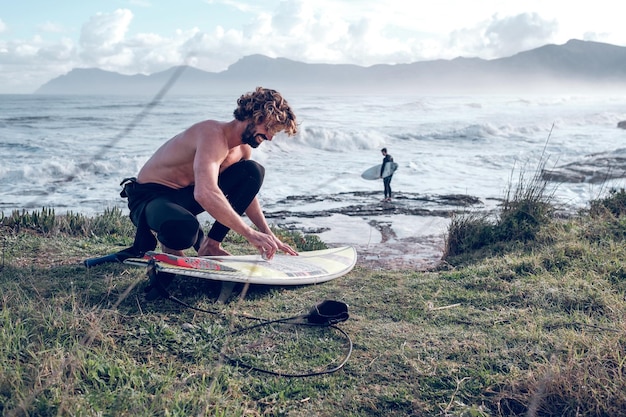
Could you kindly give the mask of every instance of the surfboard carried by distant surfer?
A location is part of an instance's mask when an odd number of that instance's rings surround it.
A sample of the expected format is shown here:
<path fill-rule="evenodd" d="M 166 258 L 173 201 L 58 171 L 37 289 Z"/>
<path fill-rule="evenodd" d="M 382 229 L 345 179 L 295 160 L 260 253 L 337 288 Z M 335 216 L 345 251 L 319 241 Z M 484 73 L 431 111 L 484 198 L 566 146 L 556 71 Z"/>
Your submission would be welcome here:
<path fill-rule="evenodd" d="M 386 164 L 385 169 L 382 176 L 380 174 L 382 164 L 379 164 L 367 169 L 361 175 L 362 178 L 368 180 L 375 180 L 387 177 L 395 173 L 398 168 L 398 164 L 394 162 L 389 162 L 391 163 Z"/>

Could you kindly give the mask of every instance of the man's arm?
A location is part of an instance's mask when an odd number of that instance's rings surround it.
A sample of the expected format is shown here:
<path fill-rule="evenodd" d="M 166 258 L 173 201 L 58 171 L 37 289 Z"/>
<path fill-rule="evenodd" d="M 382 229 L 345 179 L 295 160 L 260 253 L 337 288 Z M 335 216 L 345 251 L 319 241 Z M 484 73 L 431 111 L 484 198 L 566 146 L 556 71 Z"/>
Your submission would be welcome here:
<path fill-rule="evenodd" d="M 250 228 L 233 209 L 218 185 L 218 180 L 220 165 L 228 154 L 228 147 L 218 128 L 196 128 L 196 131 L 187 133 L 193 135 L 196 149 L 193 163 L 194 179 L 194 198 L 214 219 L 247 238 L 250 234 Z"/>
<path fill-rule="evenodd" d="M 272 234 L 267 234 L 256 231 L 246 223 L 232 207 L 218 185 L 218 180 L 220 165 L 228 155 L 228 145 L 219 131 L 212 132 L 206 129 L 200 129 L 196 132 L 192 132 L 196 137 L 196 152 L 193 164 L 195 186 L 194 191 L 194 198 L 214 219 L 244 237 L 261 252 L 269 258 L 273 257 L 278 247 Z"/>
<path fill-rule="evenodd" d="M 291 255 L 298 255 L 298 253 L 292 248 L 278 239 L 271 230 L 266 220 L 257 197 L 255 197 L 245 212 L 250 220 L 261 232 L 266 234 L 272 236 L 279 250 Z"/>

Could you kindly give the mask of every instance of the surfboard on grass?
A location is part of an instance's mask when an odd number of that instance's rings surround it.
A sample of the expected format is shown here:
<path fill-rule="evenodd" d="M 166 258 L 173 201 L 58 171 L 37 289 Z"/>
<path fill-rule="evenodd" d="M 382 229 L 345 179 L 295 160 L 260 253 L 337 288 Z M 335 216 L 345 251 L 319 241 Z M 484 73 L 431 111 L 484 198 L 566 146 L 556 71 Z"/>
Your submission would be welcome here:
<path fill-rule="evenodd" d="M 352 246 L 343 247 L 312 251 L 300 252 L 299 256 L 294 256 L 283 254 L 277 254 L 270 260 L 264 260 L 260 255 L 188 257 L 181 257 L 158 252 L 148 252 L 143 258 L 130 258 L 123 260 L 125 264 L 147 267 L 153 259 L 157 273 L 161 272 L 235 283 L 243 283 L 287 286 L 313 284 L 329 281 L 342 276 L 351 271 L 356 263 L 357 257 L 356 251 Z"/>

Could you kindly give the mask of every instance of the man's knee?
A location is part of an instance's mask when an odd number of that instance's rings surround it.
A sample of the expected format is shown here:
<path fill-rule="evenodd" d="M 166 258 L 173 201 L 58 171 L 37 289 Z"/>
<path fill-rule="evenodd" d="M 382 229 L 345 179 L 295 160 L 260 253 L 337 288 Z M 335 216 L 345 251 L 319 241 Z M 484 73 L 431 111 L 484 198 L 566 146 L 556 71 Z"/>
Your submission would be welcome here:
<path fill-rule="evenodd" d="M 247 173 L 249 177 L 258 181 L 260 186 L 263 182 L 264 178 L 265 170 L 263 166 L 257 162 L 252 160 L 246 160 L 241 162 Z"/>
<path fill-rule="evenodd" d="M 256 162 L 251 160 L 244 160 L 230 166 L 220 174 L 218 181 L 218 185 L 226 195 L 230 195 L 241 192 L 247 193 L 251 192 L 256 193 L 262 185 L 264 178 L 265 170 L 263 166 Z"/>
<path fill-rule="evenodd" d="M 183 250 L 191 247 L 196 243 L 200 229 L 199 223 L 196 218 L 191 217 L 184 220 L 173 220 L 164 222 L 158 232 L 158 239 L 162 244 L 171 249 L 178 250 Z"/>

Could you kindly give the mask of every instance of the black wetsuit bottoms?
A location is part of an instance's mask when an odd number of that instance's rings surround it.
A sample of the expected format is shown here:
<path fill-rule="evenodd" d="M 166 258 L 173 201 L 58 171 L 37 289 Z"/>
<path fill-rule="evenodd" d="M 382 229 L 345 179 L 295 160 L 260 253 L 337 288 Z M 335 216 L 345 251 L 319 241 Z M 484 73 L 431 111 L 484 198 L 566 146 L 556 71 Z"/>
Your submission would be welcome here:
<path fill-rule="evenodd" d="M 384 195 L 385 199 L 389 198 L 390 200 L 392 192 L 390 184 L 392 179 L 392 174 L 388 176 L 383 178 L 384 190 Z M 385 170 L 386 163 L 390 163 L 394 161 L 393 160 L 392 156 L 387 154 L 383 159 L 381 167 L 380 174 L 382 176 Z"/>
<path fill-rule="evenodd" d="M 121 195 L 128 198 L 128 206 L 130 210 L 130 217 L 137 229 L 132 251 L 137 256 L 142 256 L 145 252 L 156 249 L 157 240 L 170 249 L 183 250 L 192 246 L 198 251 L 204 235 L 196 216 L 205 211 L 194 198 L 194 185 L 179 189 L 175 189 L 159 184 L 151 183 L 139 184 L 133 179 L 126 179 Z M 260 189 L 264 178 L 264 168 L 256 162 L 249 160 L 243 160 L 230 166 L 219 175 L 218 185 L 235 211 L 240 215 L 244 213 Z M 221 243 L 230 229 L 216 221 L 207 235 L 211 238 Z"/>
<path fill-rule="evenodd" d="M 385 198 L 391 198 L 392 191 L 391 188 L 390 184 L 392 179 L 392 175 L 389 176 L 384 178 L 383 177 L 384 190 L 384 194 Z"/>

